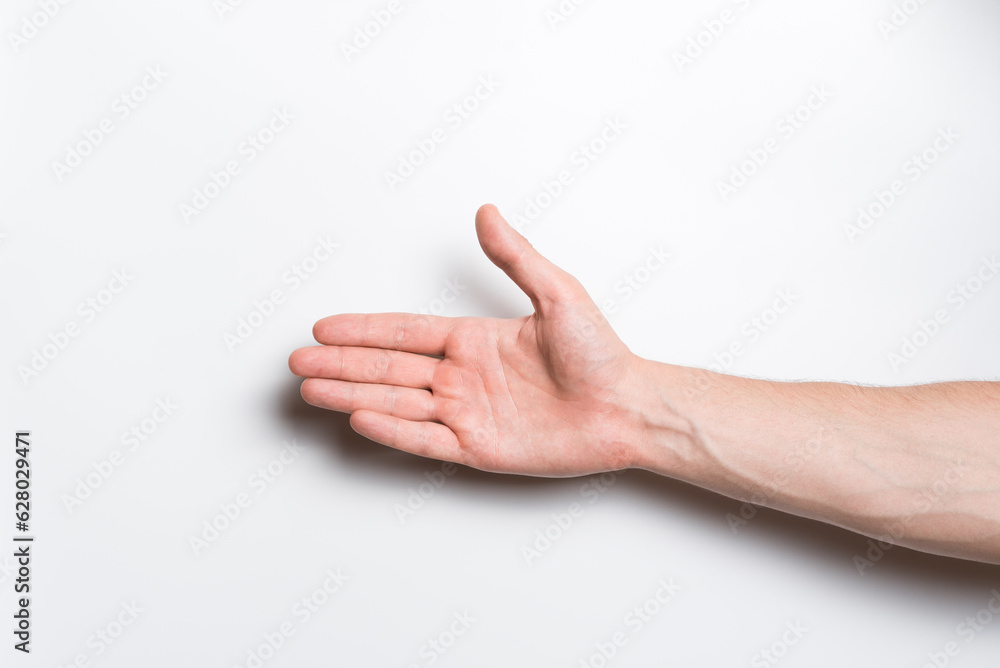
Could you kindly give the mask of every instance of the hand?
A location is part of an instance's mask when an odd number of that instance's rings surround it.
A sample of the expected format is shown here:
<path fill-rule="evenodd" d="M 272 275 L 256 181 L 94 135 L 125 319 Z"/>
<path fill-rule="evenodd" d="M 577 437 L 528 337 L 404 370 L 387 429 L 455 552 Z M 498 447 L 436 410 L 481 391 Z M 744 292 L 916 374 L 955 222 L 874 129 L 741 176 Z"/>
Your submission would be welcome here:
<path fill-rule="evenodd" d="M 314 406 L 351 413 L 351 427 L 368 439 L 418 455 L 456 462 L 487 471 L 546 476 L 573 476 L 636 466 L 636 446 L 643 423 L 638 388 L 642 360 L 631 353 L 614 332 L 580 282 L 544 258 L 502 218 L 495 207 L 486 204 L 476 214 L 476 230 L 484 253 L 522 289 L 534 305 L 534 314 L 516 319 L 450 318 L 404 314 L 338 315 L 318 320 L 312 332 L 321 346 L 295 350 L 288 361 L 292 372 L 306 378 L 301 387 L 302 398 Z"/>

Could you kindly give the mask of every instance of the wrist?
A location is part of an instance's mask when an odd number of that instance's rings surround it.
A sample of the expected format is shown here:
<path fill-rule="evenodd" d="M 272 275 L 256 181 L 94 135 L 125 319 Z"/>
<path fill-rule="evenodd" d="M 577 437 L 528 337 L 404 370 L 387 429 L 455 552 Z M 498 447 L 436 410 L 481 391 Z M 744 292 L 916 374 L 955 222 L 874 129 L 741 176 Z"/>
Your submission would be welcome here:
<path fill-rule="evenodd" d="M 699 459 L 699 443 L 696 417 L 692 410 L 698 395 L 705 393 L 723 378 L 721 374 L 662 363 L 635 356 L 632 367 L 631 398 L 635 416 L 633 467 L 648 470 L 658 474 L 691 481 L 694 477 L 694 471 Z"/>

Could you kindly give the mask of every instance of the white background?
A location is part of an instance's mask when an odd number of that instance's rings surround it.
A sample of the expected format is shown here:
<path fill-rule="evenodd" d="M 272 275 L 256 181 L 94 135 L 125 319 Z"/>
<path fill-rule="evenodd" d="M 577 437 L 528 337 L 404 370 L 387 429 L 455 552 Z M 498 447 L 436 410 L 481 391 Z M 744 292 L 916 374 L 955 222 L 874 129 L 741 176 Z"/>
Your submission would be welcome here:
<path fill-rule="evenodd" d="M 867 538 L 763 509 L 735 532 L 726 519 L 740 504 L 645 472 L 625 472 L 603 494 L 585 494 L 586 480 L 543 480 L 457 471 L 402 523 L 398 512 L 440 466 L 357 438 L 344 417 L 306 406 L 285 363 L 292 349 L 309 343 L 314 320 L 338 312 L 438 310 L 448 280 L 466 286 L 444 315 L 519 316 L 530 304 L 478 250 L 472 214 L 485 201 L 522 216 L 556 174 L 569 169 L 574 183 L 524 227 L 539 250 L 581 278 L 596 300 L 618 299 L 611 323 L 634 352 L 661 360 L 763 377 L 899 384 L 1000 375 L 1000 280 L 988 282 L 959 309 L 955 294 L 999 248 L 1000 7 L 986 0 L 926 2 L 891 35 L 878 27 L 893 15 L 891 2 L 585 2 L 564 21 L 550 25 L 556 0 L 498 3 L 403 0 L 399 13 L 350 61 L 342 49 L 386 2 L 246 2 L 222 16 L 210 0 L 152 3 L 94 0 L 66 3 L 34 33 L 23 23 L 41 11 L 39 2 L 4 2 L 0 56 L 0 282 L 2 293 L 3 543 L 13 545 L 13 431 L 32 431 L 33 639 L 30 658 L 12 651 L 13 547 L 0 558 L 2 665 L 119 666 L 246 666 L 266 635 L 291 621 L 295 633 L 262 665 L 283 666 L 600 666 L 599 646 L 621 630 L 628 639 L 606 666 L 769 665 L 761 656 L 796 621 L 808 629 L 777 663 L 789 666 L 922 665 L 954 640 L 953 666 L 994 666 L 1000 650 L 1000 618 L 970 636 L 958 626 L 985 607 L 1000 579 L 997 568 L 892 549 L 861 574 L 854 561 L 871 549 Z M 780 138 L 777 151 L 725 202 L 717 186 L 770 137 Z M 844 229 L 897 178 L 906 191 L 853 243 Z M 393 190 L 384 176 L 439 126 L 448 138 Z M 240 174 L 188 222 L 180 212 L 229 160 L 239 160 Z M 242 492 L 253 502 L 198 554 L 189 541 Z M 585 511 L 530 565 L 522 551 L 576 501 Z M 321 236 L 341 247 L 296 289 L 282 277 L 309 256 Z M 276 288 L 286 298 L 240 346 L 224 340 Z M 637 630 L 625 616 L 655 594 L 661 577 L 679 586 L 677 595 Z M 250 478 L 293 440 L 305 449 L 261 494 Z M 330 568 L 350 577 L 306 622 L 292 610 L 322 585 Z M 894 369 L 889 359 L 941 308 L 948 319 L 915 355 Z M 573 160 L 611 118 L 628 126 L 586 170 Z M 950 127 L 957 140 L 914 182 L 904 166 Z M 743 325 L 766 312 L 779 290 L 792 290 L 795 305 L 752 341 Z M 239 147 L 268 125 L 276 107 L 295 117 L 252 161 Z M 114 128 L 68 175 L 56 167 L 105 118 Z M 499 85 L 458 128 L 444 118 L 490 75 Z M 832 93 L 789 138 L 778 124 L 808 100 L 813 86 Z M 141 85 L 148 66 L 166 75 L 124 119 L 114 101 Z M 457 612 L 476 620 L 442 655 L 423 645 L 447 632 Z M 143 610 L 109 647 L 96 640 L 128 602 Z M 653 246 L 672 253 L 667 266 L 649 275 L 639 270 Z M 682 68 L 674 57 L 701 34 L 703 52 Z M 616 288 L 627 274 L 649 279 L 628 300 Z M 704 30 L 726 8 L 734 19 L 716 38 Z M 151 434 L 133 452 L 122 434 L 144 425 Z M 150 419 L 160 399 L 180 406 L 161 424 Z M 102 292 L 121 269 L 134 277 L 119 293 Z M 88 476 L 99 484 L 84 501 L 68 503 Z M 95 474 L 116 450 L 122 462 L 106 480 Z M 86 299 L 112 299 L 88 320 Z M 736 341 L 745 352 L 729 361 L 722 353 Z M 77 337 L 60 339 L 68 322 L 79 326 Z"/>

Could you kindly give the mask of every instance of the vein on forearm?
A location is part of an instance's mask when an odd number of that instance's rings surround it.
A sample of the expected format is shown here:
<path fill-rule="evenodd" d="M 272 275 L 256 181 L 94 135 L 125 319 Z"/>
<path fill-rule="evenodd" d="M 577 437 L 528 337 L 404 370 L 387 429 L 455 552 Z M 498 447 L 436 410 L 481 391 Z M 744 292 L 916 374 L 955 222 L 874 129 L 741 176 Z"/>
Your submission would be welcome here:
<path fill-rule="evenodd" d="M 896 388 L 876 388 L 834 383 L 783 383 L 719 376 L 700 395 L 683 402 L 680 409 L 693 416 L 688 458 L 701 461 L 682 476 L 696 484 L 747 501 L 822 520 L 871 535 L 885 532 L 887 526 L 907 527 L 900 541 L 938 551 L 954 551 L 949 544 L 988 545 L 1000 561 L 997 539 L 1000 530 L 1000 391 L 994 383 L 952 383 Z"/>

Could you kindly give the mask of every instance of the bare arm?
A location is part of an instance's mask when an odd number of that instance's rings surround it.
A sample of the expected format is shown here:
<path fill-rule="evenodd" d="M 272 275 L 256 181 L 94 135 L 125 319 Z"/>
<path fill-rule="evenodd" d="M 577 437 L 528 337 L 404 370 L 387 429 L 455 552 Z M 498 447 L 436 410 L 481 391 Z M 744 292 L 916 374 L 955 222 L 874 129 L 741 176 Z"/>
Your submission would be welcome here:
<path fill-rule="evenodd" d="M 862 387 L 836 383 L 783 383 L 741 378 L 644 361 L 650 389 L 660 405 L 648 408 L 638 466 L 745 501 L 828 522 L 879 539 L 933 553 L 1000 564 L 1000 383 L 958 382 L 896 388 Z"/>
<path fill-rule="evenodd" d="M 322 319 L 312 330 L 320 346 L 296 350 L 288 362 L 293 372 L 304 377 L 302 396 L 317 407 L 351 413 L 352 428 L 374 441 L 416 454 L 460 463 L 484 470 L 542 476 L 570 476 L 628 468 L 643 468 L 733 497 L 823 521 L 928 552 L 1000 563 L 1000 390 L 997 383 L 955 383 L 899 388 L 867 388 L 835 383 L 781 383 L 747 379 L 649 361 L 634 355 L 619 339 L 577 279 L 545 259 L 488 204 L 477 213 L 476 226 L 483 252 L 530 297 L 535 312 L 519 319 L 447 318 L 402 314 L 344 314 Z"/>

